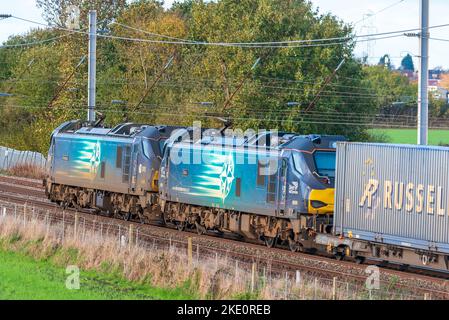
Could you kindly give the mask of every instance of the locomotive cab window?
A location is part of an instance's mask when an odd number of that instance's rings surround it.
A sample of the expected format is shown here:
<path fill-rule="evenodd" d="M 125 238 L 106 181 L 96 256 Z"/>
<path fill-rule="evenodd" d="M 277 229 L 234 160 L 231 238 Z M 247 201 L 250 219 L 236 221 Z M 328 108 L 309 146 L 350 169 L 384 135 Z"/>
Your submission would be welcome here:
<path fill-rule="evenodd" d="M 153 155 L 152 148 L 152 147 L 149 140 L 143 140 L 142 143 L 142 147 L 144 156 L 149 159 L 151 159 L 152 153 Z"/>
<path fill-rule="evenodd" d="M 295 170 L 300 174 L 303 175 L 303 172 L 301 166 L 301 162 L 304 161 L 301 155 L 297 152 L 293 152 L 293 161 Z"/>
<path fill-rule="evenodd" d="M 335 178 L 336 155 L 336 152 L 328 151 L 315 151 L 314 156 L 315 164 L 317 172 L 320 176 L 323 176 L 331 178 Z"/>

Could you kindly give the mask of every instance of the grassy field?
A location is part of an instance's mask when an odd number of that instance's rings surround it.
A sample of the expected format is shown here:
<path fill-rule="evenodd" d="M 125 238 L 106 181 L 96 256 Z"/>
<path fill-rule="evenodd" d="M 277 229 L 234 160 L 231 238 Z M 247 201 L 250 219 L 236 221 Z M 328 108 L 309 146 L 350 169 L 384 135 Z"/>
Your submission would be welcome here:
<path fill-rule="evenodd" d="M 389 143 L 410 144 L 416 144 L 417 136 L 417 129 L 371 129 L 370 132 L 376 136 L 384 135 Z M 429 130 L 429 145 L 436 145 L 445 144 L 449 145 L 449 130 Z"/>
<path fill-rule="evenodd" d="M 15 252 L 0 250 L 0 299 L 65 299 L 98 299 L 102 300 L 119 299 L 191 299 L 194 298 L 184 293 L 182 289 L 162 289 L 150 287 L 149 285 L 141 285 L 124 279 L 117 275 L 92 271 L 80 271 L 80 289 L 68 290 L 65 285 L 67 275 L 64 268 L 58 267 L 47 261 L 38 261 L 28 256 Z"/>

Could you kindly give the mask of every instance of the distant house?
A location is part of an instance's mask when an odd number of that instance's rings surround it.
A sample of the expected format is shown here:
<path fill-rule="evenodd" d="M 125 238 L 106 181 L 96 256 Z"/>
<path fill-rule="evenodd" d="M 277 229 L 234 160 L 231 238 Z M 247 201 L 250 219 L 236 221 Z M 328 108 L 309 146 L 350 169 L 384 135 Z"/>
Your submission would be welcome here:
<path fill-rule="evenodd" d="M 436 92 L 438 90 L 439 86 L 439 80 L 437 79 L 429 79 L 428 82 L 428 91 L 431 92 Z"/>
<path fill-rule="evenodd" d="M 433 79 L 440 80 L 441 78 L 441 76 L 444 72 L 445 71 L 439 68 L 435 68 L 437 69 L 433 69 L 429 70 L 429 79 Z"/>

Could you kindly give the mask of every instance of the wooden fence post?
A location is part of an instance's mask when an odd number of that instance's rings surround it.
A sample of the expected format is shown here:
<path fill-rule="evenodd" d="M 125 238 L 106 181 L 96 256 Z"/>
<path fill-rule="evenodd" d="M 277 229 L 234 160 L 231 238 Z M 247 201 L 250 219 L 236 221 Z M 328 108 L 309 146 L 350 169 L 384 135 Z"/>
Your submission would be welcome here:
<path fill-rule="evenodd" d="M 46 231 L 46 235 L 48 235 L 49 231 L 50 224 L 49 215 L 49 210 L 47 210 L 46 219 L 46 228 L 47 226 Z"/>
<path fill-rule="evenodd" d="M 85 241 L 85 236 L 86 232 L 85 234 L 86 228 L 86 219 L 84 216 L 83 221 L 83 241 Z"/>
<path fill-rule="evenodd" d="M 332 300 L 336 300 L 336 282 L 337 278 L 335 277 L 333 277 L 333 281 L 332 294 Z"/>
<path fill-rule="evenodd" d="M 251 279 L 251 293 L 254 293 L 255 285 L 255 281 L 256 267 L 256 263 L 253 262 L 252 266 Z"/>
<path fill-rule="evenodd" d="M 299 270 L 297 270 L 296 273 L 296 280 L 295 282 L 297 287 L 300 287 L 301 283 L 301 274 Z"/>
<path fill-rule="evenodd" d="M 218 254 L 216 251 L 215 256 L 215 270 L 218 270 Z"/>
<path fill-rule="evenodd" d="M 77 239 L 78 237 L 78 229 L 79 219 L 79 215 L 77 211 L 75 214 L 74 231 L 74 238 Z"/>
<path fill-rule="evenodd" d="M 62 215 L 63 213 L 62 226 L 62 232 L 63 230 L 62 234 L 62 238 L 64 241 L 65 233 L 65 212 L 63 209 Z"/>
<path fill-rule="evenodd" d="M 193 255 L 192 250 L 193 252 L 192 243 L 192 238 L 190 237 L 188 237 L 188 264 L 190 268 L 192 265 Z"/>
<path fill-rule="evenodd" d="M 129 249 L 130 250 L 131 250 L 133 242 L 133 227 L 132 223 L 129 227 L 128 245 Z"/>
<path fill-rule="evenodd" d="M 26 221 L 26 217 L 27 205 L 25 202 L 23 212 L 23 225 L 25 228 Z"/>

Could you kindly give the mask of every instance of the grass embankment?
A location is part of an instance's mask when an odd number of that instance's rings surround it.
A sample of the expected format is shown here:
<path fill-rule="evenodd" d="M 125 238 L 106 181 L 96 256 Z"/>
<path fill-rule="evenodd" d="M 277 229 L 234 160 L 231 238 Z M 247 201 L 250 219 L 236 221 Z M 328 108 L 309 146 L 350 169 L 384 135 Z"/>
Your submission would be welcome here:
<path fill-rule="evenodd" d="M 152 238 L 142 232 L 137 233 L 132 230 L 116 229 L 117 225 L 86 220 L 75 230 L 73 217 L 65 216 L 64 222 L 53 216 L 53 222 L 45 211 L 16 208 L 7 205 L 5 211 L 0 210 L 0 299 L 332 299 L 366 299 L 369 293 L 365 288 L 354 283 L 315 278 L 303 275 L 300 282 L 295 281 L 295 273 L 271 274 L 271 267 L 257 268 L 256 264 L 237 262 L 225 256 L 219 256 L 212 252 L 193 257 L 188 255 L 185 247 L 175 240 L 171 241 L 169 247 L 157 242 L 148 242 Z M 397 299 L 399 294 L 415 299 L 392 283 L 375 294 L 382 299 Z M 66 288 L 66 283 L 74 274 L 65 274 L 69 266 L 75 266 L 80 270 L 79 281 L 79 289 Z"/>
<path fill-rule="evenodd" d="M 105 225 L 103 232 L 85 230 L 81 233 L 74 234 L 74 229 L 66 217 L 65 224 L 48 222 L 43 214 L 41 218 L 37 218 L 37 212 L 32 211 L 24 216 L 23 212 L 18 212 L 17 217 L 8 215 L 4 216 L 0 213 L 0 298 L 19 299 L 25 298 L 36 299 L 191 299 L 256 298 L 255 294 L 248 296 L 245 282 L 235 282 L 235 277 L 219 268 L 215 268 L 211 258 L 188 265 L 185 249 L 148 248 L 132 243 L 122 244 L 117 239 L 117 235 L 108 228 L 114 230 L 113 225 Z M 66 289 L 66 281 L 69 276 L 66 272 L 68 266 L 77 266 L 80 271 L 80 289 Z M 240 272 L 247 277 L 247 271 Z"/>
<path fill-rule="evenodd" d="M 407 144 L 416 144 L 417 140 L 417 129 L 383 129 L 370 129 L 369 132 L 375 136 L 385 137 L 388 143 Z M 449 145 L 449 130 L 429 130 L 429 145 Z"/>
<path fill-rule="evenodd" d="M 71 273 L 67 274 L 65 268 L 56 265 L 52 263 L 51 259 L 41 260 L 36 260 L 26 254 L 0 249 L 0 299 L 61 299 L 65 300 L 74 299 L 94 299 L 99 300 L 108 299 L 188 299 L 195 298 L 186 292 L 181 288 L 177 289 L 161 289 L 125 280 L 117 274 L 94 271 L 81 270 L 80 275 L 80 284 L 79 289 L 66 289 L 66 282 L 67 278 Z"/>

